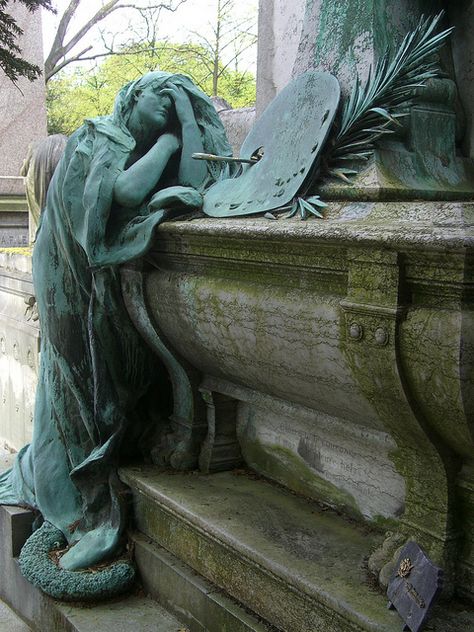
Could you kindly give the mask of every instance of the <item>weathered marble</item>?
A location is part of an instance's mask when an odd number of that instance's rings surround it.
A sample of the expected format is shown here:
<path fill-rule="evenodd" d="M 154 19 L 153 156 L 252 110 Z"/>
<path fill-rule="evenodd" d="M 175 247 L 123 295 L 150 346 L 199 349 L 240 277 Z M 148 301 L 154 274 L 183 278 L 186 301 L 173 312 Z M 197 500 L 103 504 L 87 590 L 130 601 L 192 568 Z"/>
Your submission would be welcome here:
<path fill-rule="evenodd" d="M 28 246 L 28 207 L 23 184 L 23 178 L 18 178 L 11 181 L 9 185 L 10 191 L 21 188 L 21 194 L 0 195 L 0 248 L 15 248 Z M 6 178 L 2 181 L 6 185 Z"/>
<path fill-rule="evenodd" d="M 12 446 L 18 450 L 31 441 L 33 425 L 33 412 L 39 362 L 39 329 L 35 314 L 35 304 L 31 270 L 31 254 L 27 249 L 23 249 L 23 254 L 17 250 L 0 249 L 0 438 L 5 439 Z"/>
<path fill-rule="evenodd" d="M 299 492 L 379 525 L 388 525 L 414 537 L 446 571 L 448 585 L 453 586 L 455 554 L 463 532 L 469 531 L 469 524 L 456 520 L 456 468 L 474 458 L 472 421 L 473 377 L 471 281 L 474 213 L 472 202 L 341 203 L 331 203 L 324 221 L 210 220 L 167 224 L 160 227 L 150 260 L 156 269 L 145 275 L 145 304 L 149 305 L 151 321 L 157 324 L 163 340 L 203 376 L 201 389 L 236 400 L 238 439 L 244 460 L 259 472 Z M 228 411 L 211 408 L 218 441 L 220 423 L 228 423 Z M 229 448 L 235 441 L 226 430 Z"/>
<path fill-rule="evenodd" d="M 239 156 L 241 147 L 247 135 L 255 122 L 255 107 L 246 107 L 248 108 L 230 109 L 219 110 L 219 115 L 224 125 L 225 130 L 233 151 L 233 156 Z"/>
<path fill-rule="evenodd" d="M 259 7 L 257 74 L 257 95 L 256 108 L 258 117 L 270 102 L 289 82 L 297 53 L 303 22 L 305 7 L 305 0 L 294 0 L 290 3 L 286 0 L 259 0 Z"/>
<path fill-rule="evenodd" d="M 458 88 L 463 108 L 463 114 L 465 118 L 465 130 L 463 130 L 463 151 L 469 156 L 474 157 L 474 124 L 472 103 L 474 102 L 474 44 L 472 34 L 474 30 L 474 4 L 468 0 L 461 0 L 457 2 L 450 2 L 446 0 L 444 4 L 451 22 L 455 25 L 455 31 L 452 38 L 452 48 L 454 65 Z"/>
<path fill-rule="evenodd" d="M 154 590 L 169 595 L 170 585 L 164 585 L 167 579 L 181 589 L 173 600 L 183 604 L 185 613 L 189 603 L 182 591 L 183 575 L 178 582 L 160 560 L 176 556 L 200 575 L 211 580 L 221 595 L 227 593 L 264 618 L 261 625 L 269 624 L 279 630 L 306 632 L 400 632 L 402 624 L 397 614 L 387 609 L 387 599 L 367 578 L 364 558 L 366 549 L 376 547 L 382 538 L 376 531 L 349 521 L 329 510 L 260 479 L 253 473 L 242 469 L 209 476 L 196 473 L 192 475 L 156 471 L 149 467 L 132 467 L 121 471 L 121 476 L 132 488 L 138 533 L 134 537 L 138 550 L 137 563 Z M 431 632 L 472 632 L 474 621 L 474 612 L 462 602 L 439 605 L 430 621 Z M 250 632 L 235 623 L 226 628 L 222 625 L 203 626 L 210 632 Z M 194 622 L 203 620 L 197 599 L 193 602 Z M 183 574 L 182 565 L 175 564 L 174 574 Z M 195 581 L 198 587 L 203 580 L 198 576 Z M 163 577 L 156 576 L 163 569 Z"/>

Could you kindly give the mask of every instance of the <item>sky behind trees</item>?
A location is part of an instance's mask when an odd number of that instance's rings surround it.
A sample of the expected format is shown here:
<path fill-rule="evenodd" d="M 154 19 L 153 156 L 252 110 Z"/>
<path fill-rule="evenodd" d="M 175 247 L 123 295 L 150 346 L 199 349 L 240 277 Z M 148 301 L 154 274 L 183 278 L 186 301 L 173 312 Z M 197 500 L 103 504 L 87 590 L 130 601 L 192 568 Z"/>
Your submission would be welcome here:
<path fill-rule="evenodd" d="M 216 6 L 216 0 L 186 0 L 175 12 L 167 11 L 162 12 L 163 19 L 159 34 L 160 38 L 167 39 L 174 42 L 195 42 L 199 39 L 198 35 L 206 37 L 211 33 L 210 24 L 215 16 Z M 99 28 L 94 28 L 78 46 L 78 51 L 86 45 L 94 44 L 96 51 L 105 50 L 101 43 L 101 37 L 110 42 L 114 37 L 114 46 L 125 44 L 130 38 L 130 24 L 137 23 L 138 15 L 134 9 L 122 9 L 115 12 L 100 24 Z M 60 16 L 71 0 L 54 0 L 53 4 L 58 10 L 57 16 L 43 10 L 43 37 L 45 56 L 48 52 L 55 35 Z M 72 29 L 77 29 L 93 15 L 98 7 L 98 3 L 90 0 L 83 0 L 78 8 L 76 17 L 71 25 Z M 234 9 L 236 21 L 243 20 L 246 16 L 254 14 L 256 23 L 258 0 L 237 0 Z M 252 46 L 241 57 L 241 69 L 256 73 L 256 46 Z M 140 5 L 145 6 L 147 1 L 141 0 Z"/>

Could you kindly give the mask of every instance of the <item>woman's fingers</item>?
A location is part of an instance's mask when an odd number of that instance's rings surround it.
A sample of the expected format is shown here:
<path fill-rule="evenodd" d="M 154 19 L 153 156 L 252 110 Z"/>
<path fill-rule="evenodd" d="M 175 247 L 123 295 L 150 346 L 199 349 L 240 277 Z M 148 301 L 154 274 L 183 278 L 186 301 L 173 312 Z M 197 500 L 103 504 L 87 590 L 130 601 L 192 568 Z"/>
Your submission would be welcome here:
<path fill-rule="evenodd" d="M 182 87 L 178 86 L 170 86 L 160 91 L 164 94 L 166 94 L 173 99 L 178 117 L 183 124 L 188 121 L 193 121 L 194 115 L 192 105 L 188 95 Z"/>

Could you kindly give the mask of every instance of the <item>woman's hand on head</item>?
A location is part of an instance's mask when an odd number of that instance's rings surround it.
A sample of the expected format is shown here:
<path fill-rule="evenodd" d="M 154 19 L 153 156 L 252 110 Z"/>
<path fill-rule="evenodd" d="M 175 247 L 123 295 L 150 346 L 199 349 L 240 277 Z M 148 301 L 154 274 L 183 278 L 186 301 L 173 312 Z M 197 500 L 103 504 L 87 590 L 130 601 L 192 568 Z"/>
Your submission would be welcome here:
<path fill-rule="evenodd" d="M 182 126 L 188 123 L 195 123 L 195 117 L 191 102 L 185 90 L 179 86 L 171 86 L 162 90 L 162 93 L 166 94 L 171 97 L 175 105 L 177 116 Z"/>

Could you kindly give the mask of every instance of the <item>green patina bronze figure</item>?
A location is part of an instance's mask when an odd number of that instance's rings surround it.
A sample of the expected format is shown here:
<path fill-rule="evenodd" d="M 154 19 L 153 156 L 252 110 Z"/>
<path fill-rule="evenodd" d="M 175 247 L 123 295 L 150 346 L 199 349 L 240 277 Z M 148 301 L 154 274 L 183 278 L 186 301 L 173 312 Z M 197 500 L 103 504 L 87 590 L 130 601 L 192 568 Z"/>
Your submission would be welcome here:
<path fill-rule="evenodd" d="M 192 152 L 231 153 L 225 133 L 211 101 L 184 76 L 154 71 L 127 85 L 118 93 L 113 115 L 89 120 L 71 137 L 50 185 L 33 255 L 34 282 L 41 326 L 41 366 L 37 393 L 32 443 L 20 452 L 13 469 L 0 477 L 0 504 L 26 505 L 39 511 L 45 522 L 24 548 L 20 562 L 25 576 L 55 597 L 74 599 L 99 597 L 125 589 L 134 573 L 124 563 L 101 581 L 101 573 L 73 573 L 111 558 L 120 551 L 125 518 L 124 492 L 115 471 L 122 452 L 146 426 L 145 400 L 156 379 L 155 358 L 130 322 L 122 299 L 118 274 L 119 264 L 144 255 L 151 244 L 155 227 L 167 216 L 202 206 L 202 189 L 219 176 L 220 166 L 191 160 Z M 67 550 L 58 558 L 61 576 L 58 580 L 47 554 L 54 544 Z"/>

